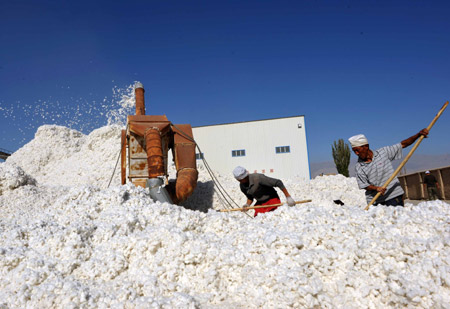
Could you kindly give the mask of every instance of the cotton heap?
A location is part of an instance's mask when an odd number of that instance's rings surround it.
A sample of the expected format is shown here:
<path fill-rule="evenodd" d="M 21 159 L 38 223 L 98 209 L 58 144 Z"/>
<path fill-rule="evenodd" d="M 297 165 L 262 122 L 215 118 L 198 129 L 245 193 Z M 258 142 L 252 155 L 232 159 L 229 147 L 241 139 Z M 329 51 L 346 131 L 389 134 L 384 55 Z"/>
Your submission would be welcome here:
<path fill-rule="evenodd" d="M 101 127 L 87 136 L 64 127 L 44 126 L 38 130 L 34 139 L 0 165 L 0 308 L 121 308 L 146 307 L 169 308 L 309 308 L 314 307 L 337 308 L 386 308 L 390 307 L 447 308 L 450 300 L 450 205 L 440 201 L 424 202 L 416 206 L 408 204 L 403 208 L 377 206 L 364 211 L 365 200 L 363 191 L 358 189 L 355 179 L 340 175 L 318 177 L 312 180 L 289 179 L 283 180 L 297 200 L 312 199 L 311 203 L 290 207 L 282 206 L 272 212 L 253 218 L 239 212 L 222 213 L 215 210 L 225 207 L 207 172 L 200 168 L 198 185 L 193 195 L 181 206 L 155 202 L 148 196 L 148 190 L 130 185 L 120 185 L 120 174 L 114 168 L 120 146 L 120 127 Z M 237 182 L 232 175 L 214 174 L 235 202 L 244 202 Z M 345 203 L 341 207 L 333 203 L 337 198 Z M 109 188 L 108 183 L 112 175 L 113 180 Z"/>

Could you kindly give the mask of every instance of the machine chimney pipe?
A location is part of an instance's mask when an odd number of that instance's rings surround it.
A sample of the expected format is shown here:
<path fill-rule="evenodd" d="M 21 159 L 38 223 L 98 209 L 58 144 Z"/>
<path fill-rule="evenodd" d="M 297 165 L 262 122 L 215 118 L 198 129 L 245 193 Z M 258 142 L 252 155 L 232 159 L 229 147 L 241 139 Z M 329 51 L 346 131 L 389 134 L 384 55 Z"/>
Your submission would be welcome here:
<path fill-rule="evenodd" d="M 136 109 L 136 115 L 145 115 L 145 106 L 144 93 L 145 91 L 142 83 L 138 82 L 135 85 L 135 89 Z"/>

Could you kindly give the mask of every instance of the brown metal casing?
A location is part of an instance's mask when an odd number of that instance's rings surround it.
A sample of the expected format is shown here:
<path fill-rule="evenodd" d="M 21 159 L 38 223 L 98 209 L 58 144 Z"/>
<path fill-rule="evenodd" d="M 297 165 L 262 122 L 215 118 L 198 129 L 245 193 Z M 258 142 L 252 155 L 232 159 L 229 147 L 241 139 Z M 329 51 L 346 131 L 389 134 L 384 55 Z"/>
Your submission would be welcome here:
<path fill-rule="evenodd" d="M 129 135 L 128 160 L 128 166 L 129 168 L 128 173 L 128 177 L 136 186 L 137 184 L 134 180 L 141 178 L 146 179 L 148 178 L 148 174 L 147 155 L 145 151 L 144 144 L 144 138 L 134 133 L 130 132 Z"/>
<path fill-rule="evenodd" d="M 163 176 L 165 174 L 164 167 L 163 152 L 162 145 L 162 141 L 159 130 L 158 128 L 150 128 L 145 131 L 146 153 L 147 153 L 148 171 L 148 178 L 155 178 L 159 176 Z"/>
<path fill-rule="evenodd" d="M 145 132 L 149 129 L 153 128 L 159 132 L 156 137 L 160 139 L 163 165 L 163 171 L 161 175 L 167 175 L 167 155 L 169 143 L 171 138 L 170 124 L 166 116 L 142 115 L 130 115 L 127 117 L 128 123 L 128 127 L 129 145 L 128 149 L 129 159 L 129 173 L 128 177 L 134 185 L 145 187 L 146 185 L 146 181 L 149 177 L 149 167 L 153 166 L 151 163 L 149 166 L 149 158 L 147 153 L 145 136 Z"/>
<path fill-rule="evenodd" d="M 168 176 L 167 168 L 168 166 L 168 150 L 172 149 L 173 157 L 177 172 L 177 176 L 176 180 L 170 180 L 167 190 L 173 202 L 178 203 L 182 202 L 188 198 L 193 192 L 197 184 L 198 174 L 196 167 L 195 148 L 191 126 L 187 124 L 173 126 L 168 120 L 166 116 L 145 115 L 144 89 L 140 87 L 135 88 L 136 104 L 136 115 L 129 115 L 127 118 L 127 130 L 126 135 L 122 132 L 122 145 L 121 153 L 122 159 L 121 163 L 122 171 L 121 175 L 123 185 L 127 178 L 137 186 L 147 187 L 147 179 Z M 128 178 L 126 171 L 126 157 L 128 160 Z M 126 151 L 126 145 L 128 145 L 128 157 Z"/>
<path fill-rule="evenodd" d="M 136 108 L 136 112 L 135 110 L 136 115 L 145 115 L 145 105 L 144 94 L 145 90 L 142 88 L 136 88 L 135 90 Z"/>
<path fill-rule="evenodd" d="M 170 124 L 170 122 L 165 115 L 128 115 L 127 118 L 127 122 L 131 124 L 132 123 L 138 123 L 143 122 L 150 123 L 148 122 L 161 123 L 165 123 Z"/>
<path fill-rule="evenodd" d="M 174 140 L 173 155 L 177 172 L 177 178 L 175 184 L 172 183 L 169 190 L 175 203 L 180 203 L 187 199 L 193 192 L 196 186 L 198 177 L 198 173 L 196 166 L 195 149 L 196 145 L 193 139 L 192 129 L 190 125 L 186 124 L 176 125 L 172 128 L 174 135 Z"/>
<path fill-rule="evenodd" d="M 196 164 L 195 149 L 196 145 L 193 140 L 192 127 L 188 124 L 178 124 L 173 127 L 174 139 L 174 147 L 173 149 L 175 164 L 178 170 L 185 168 L 196 168 Z"/>
<path fill-rule="evenodd" d="M 175 195 L 171 196 L 174 203 L 180 203 L 186 200 L 190 196 L 191 196 L 196 187 L 198 176 L 198 170 L 191 168 L 189 169 L 185 169 L 177 171 L 177 178 L 175 182 Z"/>

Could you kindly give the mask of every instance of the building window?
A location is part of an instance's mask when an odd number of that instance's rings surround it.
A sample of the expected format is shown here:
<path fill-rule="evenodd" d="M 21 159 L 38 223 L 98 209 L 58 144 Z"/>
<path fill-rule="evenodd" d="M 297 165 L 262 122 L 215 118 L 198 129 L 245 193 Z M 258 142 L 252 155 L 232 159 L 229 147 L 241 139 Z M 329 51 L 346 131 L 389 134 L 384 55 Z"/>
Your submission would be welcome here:
<path fill-rule="evenodd" d="M 196 153 L 196 160 L 204 159 L 204 154 L 202 153 Z"/>
<path fill-rule="evenodd" d="M 277 155 L 279 153 L 290 153 L 290 146 L 279 146 L 277 148 L 276 146 L 276 151 Z"/>
<path fill-rule="evenodd" d="M 245 149 L 241 149 L 243 150 L 232 150 L 232 157 L 238 157 L 245 156 Z"/>

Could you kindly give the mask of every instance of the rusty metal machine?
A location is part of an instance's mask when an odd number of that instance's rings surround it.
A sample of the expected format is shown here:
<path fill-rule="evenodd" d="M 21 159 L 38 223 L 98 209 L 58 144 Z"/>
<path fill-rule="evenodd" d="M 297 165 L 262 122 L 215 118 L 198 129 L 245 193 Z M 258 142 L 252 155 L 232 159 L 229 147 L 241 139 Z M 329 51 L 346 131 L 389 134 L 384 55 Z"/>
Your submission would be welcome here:
<path fill-rule="evenodd" d="M 196 145 L 193 138 L 192 129 L 189 124 L 172 124 L 165 116 L 145 115 L 144 89 L 142 83 L 136 83 L 135 87 L 136 107 L 136 115 L 127 115 L 127 130 L 122 130 L 121 143 L 121 177 L 122 185 L 129 181 L 138 186 L 149 187 L 152 200 L 177 204 L 186 200 L 193 192 L 197 184 L 198 174 L 196 166 L 195 149 Z M 170 148 L 176 169 L 176 179 L 168 179 L 168 152 Z"/>

